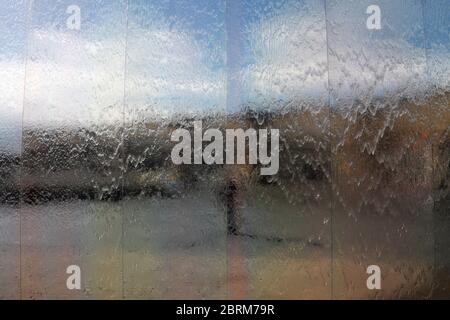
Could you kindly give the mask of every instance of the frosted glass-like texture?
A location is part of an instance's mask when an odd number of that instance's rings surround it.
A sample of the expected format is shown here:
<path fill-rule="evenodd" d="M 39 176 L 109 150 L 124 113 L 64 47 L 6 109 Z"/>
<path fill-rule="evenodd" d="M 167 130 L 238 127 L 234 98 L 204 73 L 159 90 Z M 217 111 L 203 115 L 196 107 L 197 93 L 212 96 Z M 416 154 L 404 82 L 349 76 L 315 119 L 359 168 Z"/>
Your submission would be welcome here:
<path fill-rule="evenodd" d="M 1 0 L 0 9 L 0 299 L 450 299 L 450 2 L 446 0 L 280 0 L 153 1 L 139 0 Z M 263 176 L 263 132 L 270 131 L 266 143 L 273 160 L 278 159 L 275 172 Z M 228 132 L 247 132 L 243 157 L 239 158 L 239 143 L 228 149 Z M 179 131 L 190 148 L 174 153 Z M 214 141 L 213 164 L 204 152 Z M 205 132 L 215 132 L 209 140 Z"/>

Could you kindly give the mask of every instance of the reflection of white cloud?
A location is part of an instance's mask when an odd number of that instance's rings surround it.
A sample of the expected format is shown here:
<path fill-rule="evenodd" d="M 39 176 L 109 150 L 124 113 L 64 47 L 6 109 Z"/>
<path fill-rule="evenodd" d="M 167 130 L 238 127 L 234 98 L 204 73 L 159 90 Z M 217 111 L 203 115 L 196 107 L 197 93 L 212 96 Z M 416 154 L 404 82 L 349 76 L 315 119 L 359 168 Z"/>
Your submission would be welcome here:
<path fill-rule="evenodd" d="M 27 99 L 31 101 L 35 108 L 43 108 L 43 112 L 33 113 L 33 120 L 42 116 L 42 121 L 52 121 L 47 117 L 52 116 L 56 122 L 77 120 L 82 123 L 91 122 L 96 123 L 106 121 L 121 121 L 123 108 L 125 60 L 124 38 L 111 36 L 98 42 L 56 32 L 39 32 L 35 37 L 33 52 L 37 59 L 31 59 L 28 69 L 27 80 L 33 88 L 28 88 Z M 128 47 L 128 62 L 126 76 L 126 105 L 144 108 L 162 115 L 172 106 L 173 100 L 179 99 L 178 106 L 183 106 L 189 99 L 198 105 L 202 97 L 202 91 L 211 86 L 206 67 L 194 59 L 202 53 L 184 38 L 174 32 L 170 33 L 162 30 L 154 31 L 135 29 L 130 32 Z"/>
<path fill-rule="evenodd" d="M 253 62 L 244 71 L 243 75 L 249 100 L 262 100 L 281 99 L 290 100 L 294 99 L 311 100 L 317 102 L 327 99 L 327 56 L 325 19 L 322 4 L 316 4 L 308 13 L 299 11 L 294 8 L 287 8 L 281 13 L 265 19 L 253 25 L 247 30 L 248 36 L 247 50 L 253 55 Z"/>
<path fill-rule="evenodd" d="M 140 109 L 149 105 L 149 112 L 164 116 L 173 113 L 183 113 L 187 112 L 196 113 L 209 110 L 223 111 L 225 95 L 225 75 L 223 59 L 213 57 L 212 50 L 198 44 L 189 33 L 168 29 L 145 30 L 133 25 L 130 31 L 128 43 L 128 55 L 127 98 L 129 106 Z M 224 43 L 214 43 L 213 46 L 220 46 Z"/>
<path fill-rule="evenodd" d="M 27 71 L 24 119 L 26 125 L 43 125 L 69 126 L 121 122 L 123 115 L 123 96 L 125 88 L 127 109 L 136 107 L 161 116 L 166 116 L 173 112 L 196 112 L 210 108 L 216 108 L 224 99 L 224 77 L 221 71 L 214 71 L 214 65 L 208 61 L 208 52 L 194 42 L 190 35 L 162 29 L 156 30 L 133 29 L 130 33 L 128 45 L 128 63 L 126 75 L 127 81 L 124 89 L 125 57 L 124 37 L 112 35 L 108 38 L 100 40 L 82 38 L 77 33 L 68 33 L 51 30 L 36 30 L 31 35 Z M 1 82 L 2 96 L 2 104 L 11 99 L 22 96 L 24 61 L 7 61 L 0 58 L 0 76 L 7 81 Z M 18 120 L 21 116 L 22 97 L 13 104 L 16 109 L 8 113 Z"/>
<path fill-rule="evenodd" d="M 3 59 L 0 56 L 0 128 L 0 152 L 9 151 L 20 152 L 21 134 L 21 121 L 23 97 L 24 66 L 23 61 Z"/>
<path fill-rule="evenodd" d="M 123 76 L 124 50 L 111 39 L 99 42 L 85 40 L 73 33 L 66 33 L 49 30 L 36 30 L 30 34 L 29 55 L 27 63 L 26 86 L 24 112 L 24 121 L 26 126 L 33 125 L 71 125 L 107 122 L 122 119 Z"/>
<path fill-rule="evenodd" d="M 333 95 L 345 102 L 354 99 L 363 100 L 378 95 L 386 95 L 391 97 L 416 96 L 424 92 L 427 77 L 436 86 L 449 88 L 449 80 L 450 53 L 447 48 L 432 51 L 428 58 L 428 72 L 425 50 L 405 40 L 407 32 L 403 30 L 389 30 L 377 39 L 369 37 L 364 24 L 359 25 L 347 17 L 340 17 L 346 23 L 340 24 L 333 21 L 328 34 L 329 57 L 327 59 L 327 39 L 324 13 L 322 4 L 311 2 L 308 12 L 291 8 L 287 8 L 278 14 L 260 21 L 249 28 L 247 50 L 254 54 L 253 61 L 244 71 L 245 88 L 249 99 L 257 102 L 276 99 L 297 100 L 319 104 L 328 98 L 327 82 L 329 77 Z M 434 65 L 441 65 L 437 68 L 433 66 L 433 61 L 437 61 Z"/>

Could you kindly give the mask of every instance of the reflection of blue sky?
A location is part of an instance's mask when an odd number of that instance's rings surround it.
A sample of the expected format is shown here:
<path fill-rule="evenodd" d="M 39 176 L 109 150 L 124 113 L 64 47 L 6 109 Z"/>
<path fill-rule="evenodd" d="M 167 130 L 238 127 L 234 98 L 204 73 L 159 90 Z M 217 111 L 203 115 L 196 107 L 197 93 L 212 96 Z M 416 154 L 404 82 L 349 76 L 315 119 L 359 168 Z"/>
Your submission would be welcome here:
<path fill-rule="evenodd" d="M 311 0 L 213 1 L 209 0 L 187 1 L 176 0 L 162 1 L 130 0 L 128 7 L 128 62 L 125 83 L 126 103 L 130 110 L 140 109 L 160 115 L 169 115 L 175 112 L 197 113 L 203 111 L 236 111 L 244 104 L 250 103 L 266 107 L 274 101 L 307 101 L 314 105 L 326 102 L 328 71 L 350 83 L 363 79 L 354 94 L 365 94 L 365 86 L 381 79 L 384 87 L 401 87 L 400 82 L 410 86 L 411 66 L 421 61 L 417 56 L 426 54 L 430 77 L 444 86 L 449 86 L 449 24 L 450 0 L 357 1 L 327 0 L 328 28 L 328 48 L 340 58 L 328 65 L 325 26 L 325 7 L 322 1 Z M 70 0 L 65 1 L 35 0 L 31 11 L 32 17 L 29 29 L 29 42 L 25 120 L 51 122 L 115 121 L 121 118 L 123 100 L 125 49 L 126 1 L 112 1 Z M 4 80 L 0 86 L 3 94 L 0 98 L 3 123 L 17 123 L 22 110 L 23 77 L 26 35 L 26 1 L 4 0 L 0 4 L 0 75 Z M 383 30 L 369 34 L 365 27 L 365 9 L 368 4 L 378 4 L 382 7 Z M 66 30 L 66 7 L 73 4 L 81 6 L 82 28 L 80 32 Z M 344 59 L 350 51 L 368 60 L 356 60 L 349 55 Z M 383 72 L 380 78 L 371 76 Z"/>
<path fill-rule="evenodd" d="M 428 49 L 435 45 L 441 45 L 445 47 L 449 50 L 450 42 L 450 1 L 442 0 L 435 1 L 433 0 L 429 0 L 425 1 L 421 1 L 424 3 L 425 33 L 427 37 L 428 43 Z"/>

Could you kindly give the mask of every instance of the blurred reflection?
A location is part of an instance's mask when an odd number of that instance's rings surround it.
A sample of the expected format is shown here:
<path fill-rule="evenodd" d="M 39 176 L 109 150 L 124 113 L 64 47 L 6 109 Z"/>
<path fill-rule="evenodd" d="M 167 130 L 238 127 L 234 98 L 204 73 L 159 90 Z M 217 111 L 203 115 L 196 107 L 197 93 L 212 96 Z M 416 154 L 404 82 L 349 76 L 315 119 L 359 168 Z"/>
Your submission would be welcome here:
<path fill-rule="evenodd" d="M 425 298 L 430 296 L 432 288 L 432 272 L 434 256 L 432 185 L 432 148 L 429 140 L 435 115 L 431 113 L 424 98 L 427 65 L 424 44 L 423 16 L 422 7 L 418 1 L 383 1 L 378 4 L 382 7 L 382 26 L 380 30 L 368 30 L 365 23 L 367 16 L 358 16 L 370 5 L 371 1 L 360 1 L 350 6 L 345 2 L 327 1 L 327 16 L 329 32 L 329 44 L 330 90 L 333 112 L 332 130 L 333 138 L 333 187 L 335 195 L 333 203 L 334 226 L 333 230 L 334 248 L 334 296 L 338 298 L 365 297 L 390 298 Z M 379 266 L 383 273 L 383 289 L 371 291 L 366 288 L 367 268 L 370 264 Z"/>
<path fill-rule="evenodd" d="M 7 1 L 0 3 L 0 91 L 0 298 L 237 298 L 449 298 L 449 286 L 450 139 L 449 74 L 450 67 L 449 1 L 380 1 L 381 29 L 369 30 L 366 26 L 368 1 L 271 1 L 108 1 Z M 202 120 L 204 128 L 280 129 L 280 170 L 275 176 L 260 176 L 260 165 L 174 165 L 171 160 L 171 132 L 181 127 L 193 131 L 193 120 Z M 66 289 L 66 266 L 76 264 L 82 269 L 82 289 L 73 291 Z M 367 266 L 374 264 L 382 268 L 382 290 L 367 290 Z M 67 28 L 68 5 L 80 7 L 80 30 Z"/>
<path fill-rule="evenodd" d="M 21 126 L 23 95 L 24 71 L 26 32 L 26 1 L 11 1 L 0 2 L 0 75 L 1 79 L 0 86 L 0 211 L 0 299 L 17 299 L 20 295 L 20 226 L 18 204 L 20 196 L 19 185 L 21 138 Z"/>
<path fill-rule="evenodd" d="M 231 184 L 231 210 L 238 220 L 237 232 L 229 237 L 228 268 L 230 285 L 229 294 L 234 298 L 330 298 L 330 273 L 331 269 L 330 250 L 330 214 L 329 135 L 328 81 L 324 5 L 316 1 L 263 1 L 256 4 L 251 1 L 227 2 L 228 58 L 228 90 L 227 94 L 228 128 L 275 128 L 280 130 L 280 170 L 276 176 L 260 176 L 259 171 L 249 166 L 235 166 L 229 169 L 227 177 Z"/>
<path fill-rule="evenodd" d="M 429 95 L 431 97 L 427 101 L 427 115 L 432 119 L 429 127 L 434 129 L 429 133 L 432 146 L 433 168 L 433 182 L 435 254 L 434 287 L 433 298 L 446 299 L 450 296 L 450 253 L 449 249 L 450 241 L 450 215 L 450 118 L 449 109 L 450 94 L 450 37 L 449 28 L 450 14 L 448 1 L 433 1 L 427 0 L 423 2 L 425 33 L 427 37 L 426 48 L 428 66 L 427 70 Z"/>
<path fill-rule="evenodd" d="M 121 298 L 121 241 L 122 213 L 120 204 L 109 202 L 120 192 L 121 164 L 121 136 L 126 24 L 124 2 L 90 1 L 77 1 L 84 19 L 80 30 L 68 30 L 66 22 L 68 15 L 65 10 L 73 1 L 37 1 L 30 4 L 30 12 L 28 36 L 28 55 L 23 116 L 22 189 L 21 220 L 21 292 L 23 298 Z M 66 286 L 66 268 L 70 265 L 78 265 L 83 272 L 82 290 L 68 290 Z"/>
<path fill-rule="evenodd" d="M 224 17 L 225 1 L 169 1 L 165 3 L 142 1 L 130 1 L 127 56 L 128 60 L 127 69 L 124 155 L 126 160 L 123 191 L 124 229 L 124 289 L 126 298 L 192 299 L 211 298 L 226 298 L 226 226 L 224 216 L 224 204 L 216 198 L 223 180 L 217 168 L 199 165 L 173 165 L 170 155 L 174 143 L 170 141 L 170 132 L 180 127 L 191 128 L 193 119 L 205 118 L 204 125 L 219 128 L 224 125 L 225 69 L 224 49 L 225 45 Z"/>

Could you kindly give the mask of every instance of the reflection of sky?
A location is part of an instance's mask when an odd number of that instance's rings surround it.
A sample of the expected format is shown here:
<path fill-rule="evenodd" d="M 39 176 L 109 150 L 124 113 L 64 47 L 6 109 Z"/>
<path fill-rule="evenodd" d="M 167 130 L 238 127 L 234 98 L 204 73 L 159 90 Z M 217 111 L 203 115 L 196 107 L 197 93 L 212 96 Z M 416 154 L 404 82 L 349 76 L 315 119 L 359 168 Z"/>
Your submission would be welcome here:
<path fill-rule="evenodd" d="M 328 69 L 341 90 L 350 90 L 352 95 L 366 95 L 368 88 L 386 93 L 386 89 L 412 87 L 411 77 L 417 78 L 416 72 L 421 72 L 419 56 L 426 57 L 428 77 L 441 86 L 449 87 L 449 52 L 450 0 L 359 1 L 327 0 L 328 35 L 326 31 L 324 2 L 315 0 L 253 1 L 198 0 L 194 1 L 160 1 L 130 0 L 127 8 L 126 1 L 62 1 L 38 0 L 32 5 L 29 35 L 24 119 L 26 123 L 56 123 L 63 124 L 121 120 L 124 93 L 127 110 L 165 116 L 175 113 L 188 113 L 234 111 L 249 103 L 256 107 L 270 107 L 275 100 L 286 104 L 293 100 L 318 105 L 323 104 L 327 97 Z M 0 91 L 0 122 L 4 131 L 9 132 L 21 122 L 26 42 L 26 1 L 4 0 L 0 4 Z M 379 4 L 382 11 L 382 31 L 367 31 L 365 8 L 370 4 Z M 66 30 L 66 7 L 73 4 L 81 6 L 81 31 Z M 11 144 L 13 140 L 0 139 L 0 145 Z M 327 61 L 327 38 L 331 58 Z M 125 67 L 125 44 L 127 44 L 127 63 Z M 124 36 L 128 18 L 128 37 Z"/>

